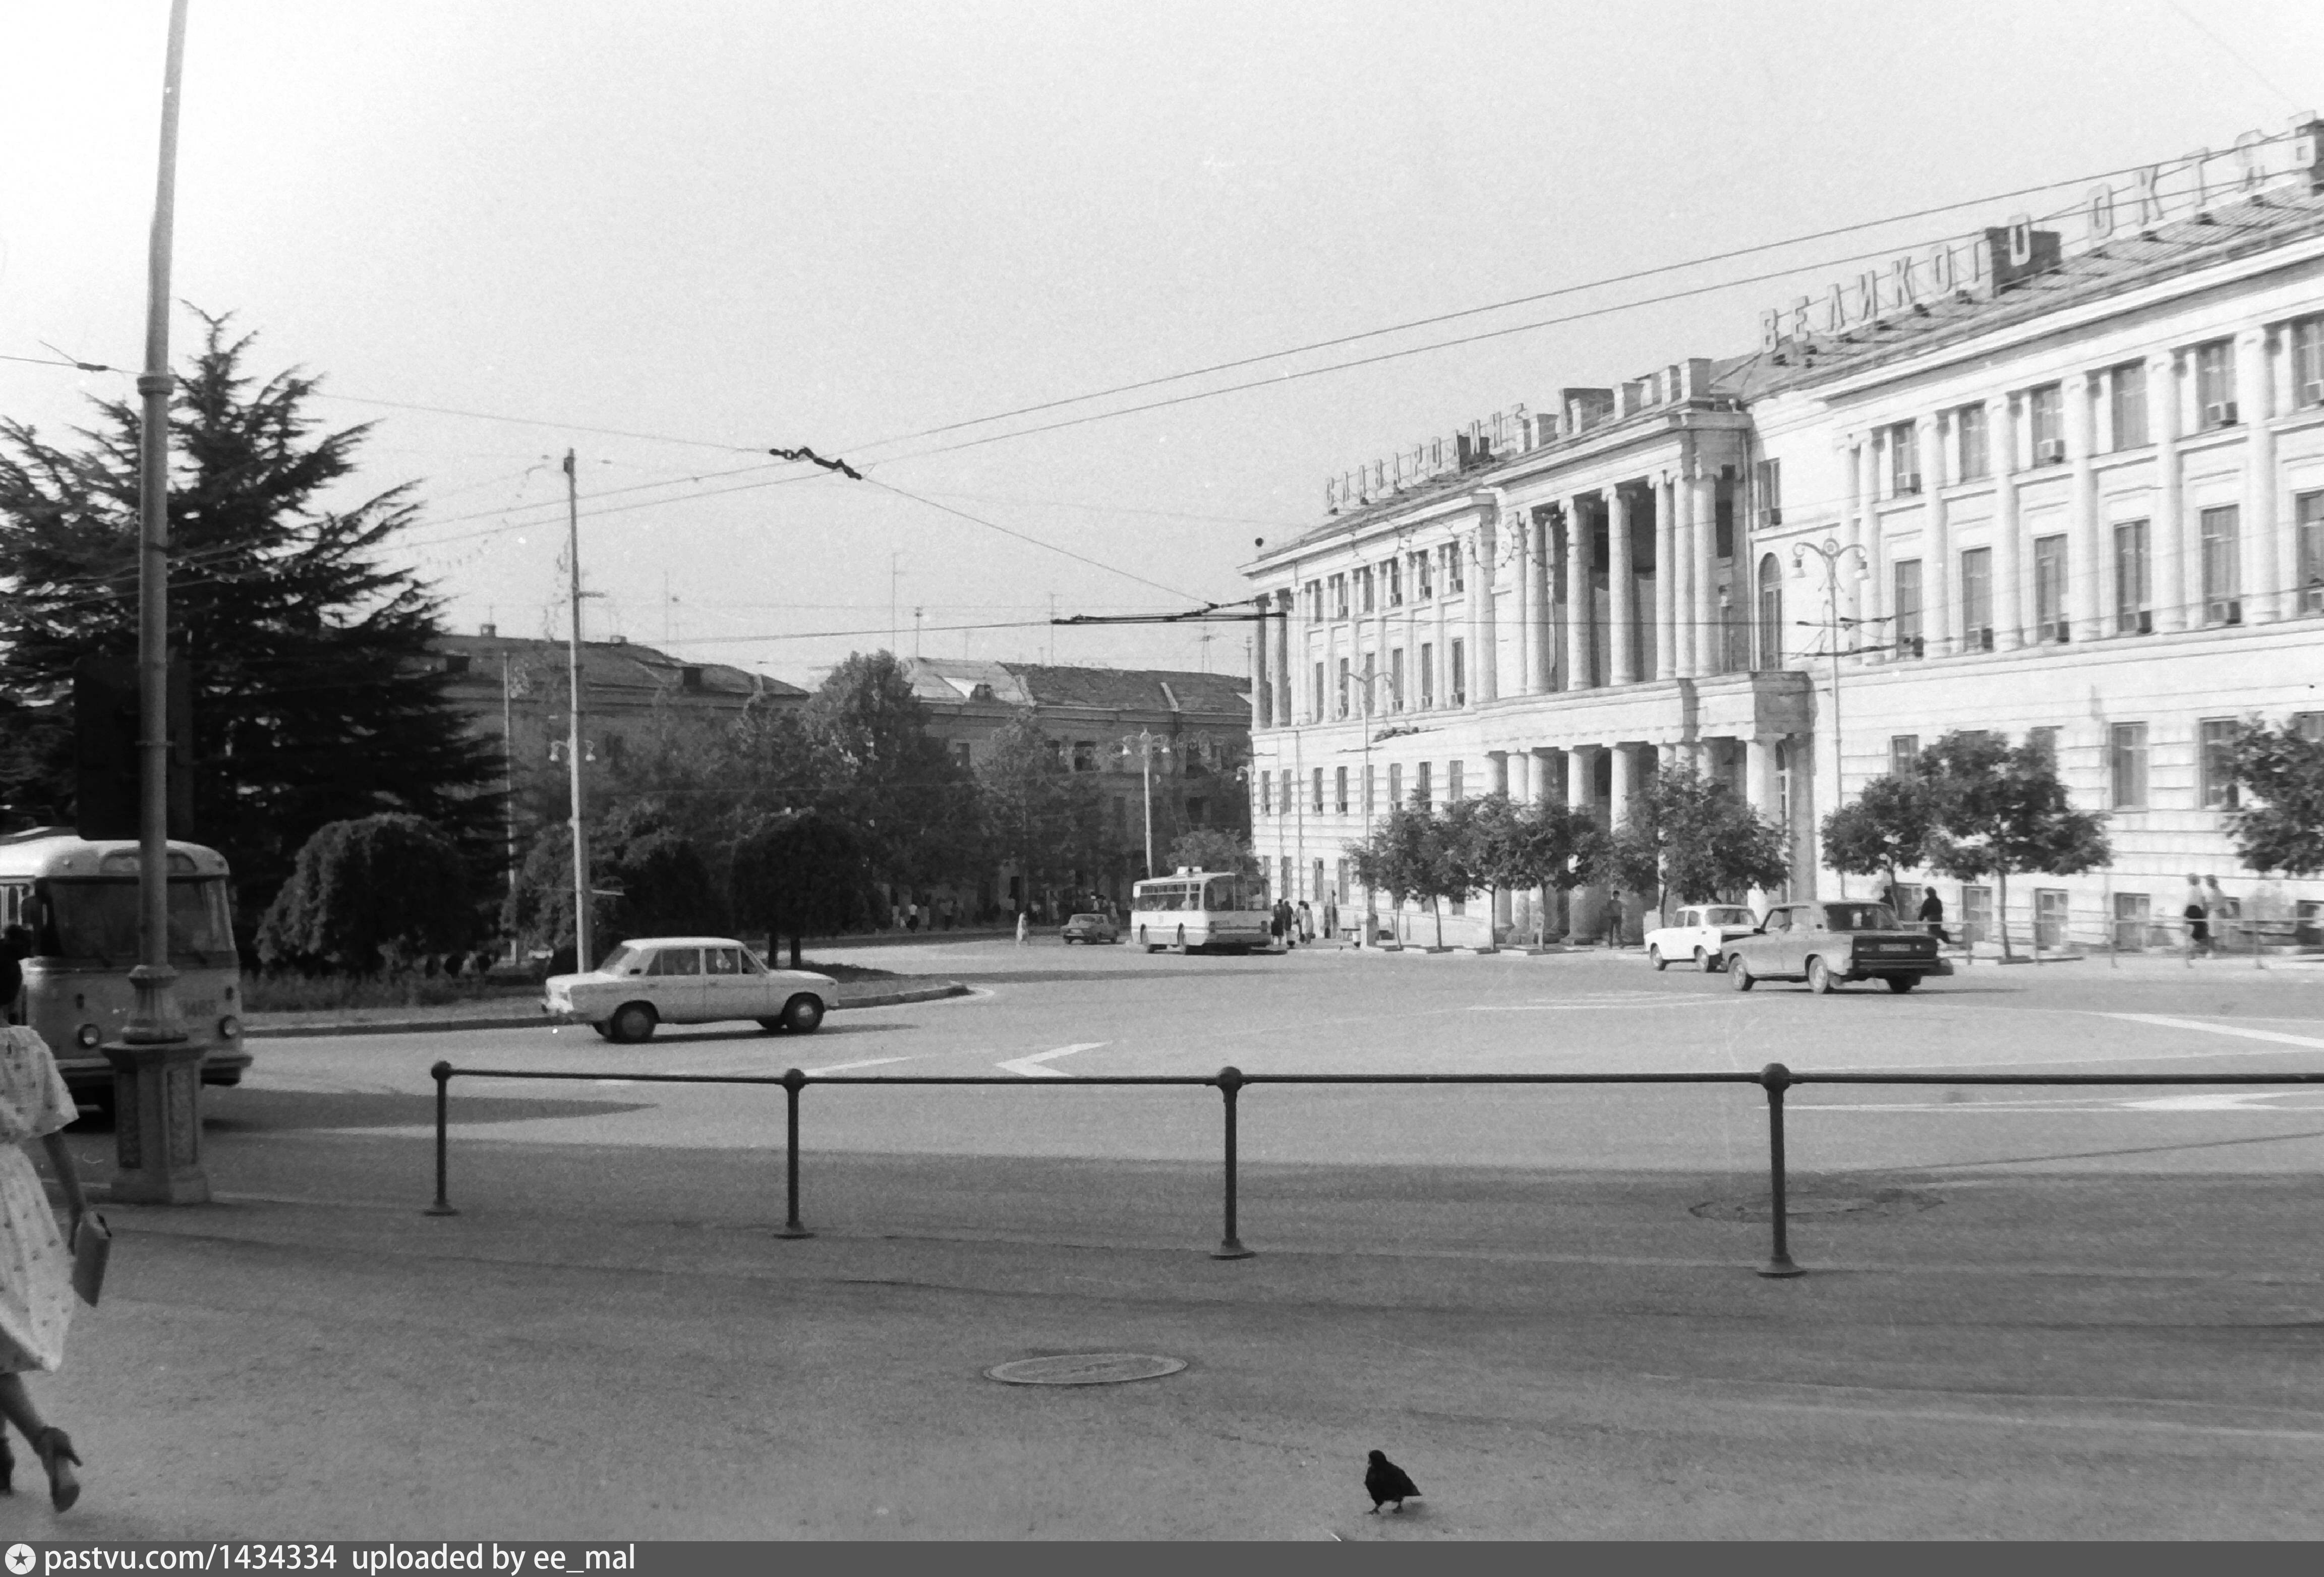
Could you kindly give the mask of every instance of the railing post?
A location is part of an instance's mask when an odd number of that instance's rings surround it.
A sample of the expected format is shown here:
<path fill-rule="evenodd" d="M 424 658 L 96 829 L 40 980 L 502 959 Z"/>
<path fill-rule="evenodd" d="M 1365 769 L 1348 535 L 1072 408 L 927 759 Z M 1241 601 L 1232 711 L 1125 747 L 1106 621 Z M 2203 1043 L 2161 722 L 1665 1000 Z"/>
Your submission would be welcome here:
<path fill-rule="evenodd" d="M 782 1084 L 787 1094 L 787 1220 L 775 1235 L 784 1238 L 808 1238 L 816 1235 L 802 1224 L 799 1211 L 799 1099 L 807 1076 L 797 1067 L 791 1067 L 783 1075 Z"/>
<path fill-rule="evenodd" d="M 431 1066 L 430 1073 L 436 1086 L 436 1193 L 434 1201 L 424 1213 L 434 1216 L 447 1216 L 459 1213 L 447 1201 L 447 1132 L 448 1082 L 455 1070 L 447 1060 L 439 1060 Z"/>
<path fill-rule="evenodd" d="M 1222 1068 L 1214 1081 L 1224 1097 L 1224 1193 L 1223 1235 L 1220 1245 L 1213 1253 L 1212 1258 L 1228 1259 L 1252 1257 L 1253 1251 L 1245 1248 L 1239 1239 L 1237 1222 L 1237 1120 L 1238 1093 L 1245 1080 L 1238 1069 L 1231 1065 Z"/>
<path fill-rule="evenodd" d="M 1794 1262 L 1788 1252 L 1787 1214 L 1784 1115 L 1784 1092 L 1794 1081 L 1786 1065 L 1773 1062 L 1764 1068 L 1759 1079 L 1767 1094 L 1770 1133 L 1772 1253 L 1757 1273 L 1766 1277 L 1792 1277 L 1805 1274 L 1803 1268 Z"/>

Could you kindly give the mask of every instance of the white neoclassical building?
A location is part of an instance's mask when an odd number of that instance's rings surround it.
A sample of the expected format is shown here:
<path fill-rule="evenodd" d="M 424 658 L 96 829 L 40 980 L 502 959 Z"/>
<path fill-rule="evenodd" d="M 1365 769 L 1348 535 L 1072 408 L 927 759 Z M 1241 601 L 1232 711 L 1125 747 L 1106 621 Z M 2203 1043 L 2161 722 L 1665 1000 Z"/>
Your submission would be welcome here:
<path fill-rule="evenodd" d="M 2049 742 L 2079 804 L 2108 812 L 2116 860 L 2107 872 L 2011 882 L 2004 918 L 1988 887 L 1923 878 L 1978 935 L 2144 946 L 2179 909 L 2188 873 L 2214 875 L 2257 917 L 2317 922 L 2324 882 L 2276 882 L 2239 868 L 2222 818 L 2233 800 L 2215 749 L 2228 724 L 2252 714 L 2324 730 L 2324 213 L 2313 121 L 2144 172 L 2051 220 L 2019 217 L 1973 240 L 1930 247 L 1766 315 L 1755 355 L 1663 364 L 1614 388 L 1563 390 L 1554 412 L 1509 411 L 1332 481 L 1323 523 L 1262 555 L 1246 571 L 1278 617 L 1254 645 L 1252 816 L 1259 853 L 1282 892 L 1360 908 L 1346 853 L 1389 803 L 1489 791 L 1563 798 L 1618 822 L 1649 761 L 1683 759 L 1729 780 L 1793 835 L 1794 894 L 1837 890 L 1841 880 L 1821 867 L 1816 825 L 1831 808 L 1950 729 L 1985 729 Z M 1452 917 L 1447 937 L 1476 944 L 1534 924 L 1525 896 Z M 1602 932 L 1605 904 L 1585 892 L 1550 928 Z"/>

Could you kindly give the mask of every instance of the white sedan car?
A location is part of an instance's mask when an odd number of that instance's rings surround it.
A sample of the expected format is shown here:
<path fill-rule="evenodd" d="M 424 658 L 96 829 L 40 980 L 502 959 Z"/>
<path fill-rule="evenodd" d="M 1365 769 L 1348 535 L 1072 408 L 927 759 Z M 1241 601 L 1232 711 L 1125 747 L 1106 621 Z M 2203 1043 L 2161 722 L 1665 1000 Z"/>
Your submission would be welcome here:
<path fill-rule="evenodd" d="M 689 1024 L 742 1019 L 755 1020 L 769 1030 L 812 1033 L 837 998 L 836 981 L 816 972 L 770 968 L 749 948 L 731 937 L 678 936 L 631 939 L 621 944 L 594 972 L 552 976 L 545 983 L 543 1012 L 561 1020 L 588 1023 L 609 1041 L 646 1041 L 660 1023 Z"/>
<path fill-rule="evenodd" d="M 1700 905 L 1678 909 L 1672 925 L 1649 931 L 1645 937 L 1649 960 L 1658 971 L 1674 962 L 1692 961 L 1699 971 L 1711 973 L 1719 969 L 1725 942 L 1754 933 L 1757 918 L 1747 905 Z"/>

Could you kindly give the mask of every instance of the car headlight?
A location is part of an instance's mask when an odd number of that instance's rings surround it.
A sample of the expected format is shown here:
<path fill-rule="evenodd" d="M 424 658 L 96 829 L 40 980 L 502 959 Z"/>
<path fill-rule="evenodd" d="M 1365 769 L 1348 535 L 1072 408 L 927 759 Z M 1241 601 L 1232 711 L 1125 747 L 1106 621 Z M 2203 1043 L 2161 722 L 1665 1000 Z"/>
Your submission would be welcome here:
<path fill-rule="evenodd" d="M 86 1023 L 78 1027 L 75 1038 L 77 1044 L 84 1049 L 94 1049 L 100 1044 L 102 1038 L 98 1026 L 89 1023 Z"/>
<path fill-rule="evenodd" d="M 229 1014 L 219 1019 L 217 1026 L 217 1033 L 222 1039 L 231 1041 L 241 1037 L 243 1026 L 235 1016 Z"/>

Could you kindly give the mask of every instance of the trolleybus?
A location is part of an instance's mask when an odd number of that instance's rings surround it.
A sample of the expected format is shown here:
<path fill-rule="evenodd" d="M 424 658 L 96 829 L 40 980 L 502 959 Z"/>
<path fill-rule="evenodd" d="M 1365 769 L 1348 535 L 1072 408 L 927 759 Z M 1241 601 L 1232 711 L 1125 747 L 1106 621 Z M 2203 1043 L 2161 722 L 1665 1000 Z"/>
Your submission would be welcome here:
<path fill-rule="evenodd" d="M 1139 881 L 1133 887 L 1130 931 L 1136 944 L 1150 953 L 1167 946 L 1182 953 L 1216 947 L 1241 952 L 1267 945 L 1269 940 L 1268 892 L 1263 880 L 1230 873 L 1181 870 L 1172 875 Z"/>
<path fill-rule="evenodd" d="M 23 1019 L 46 1040 L 74 1095 L 103 1104 L 111 1100 L 114 1073 L 101 1047 L 119 1041 L 134 1003 L 130 973 L 140 956 L 139 845 L 134 840 L 88 841 L 61 828 L 47 827 L 0 836 L 0 927 L 23 927 L 32 953 L 23 962 Z M 200 1077 L 208 1084 L 236 1084 L 252 1059 L 244 1043 L 238 958 L 232 933 L 227 863 L 216 851 L 197 844 L 171 842 L 168 846 L 169 954 L 178 975 L 173 991 L 190 1041 L 205 1048 Z"/>

